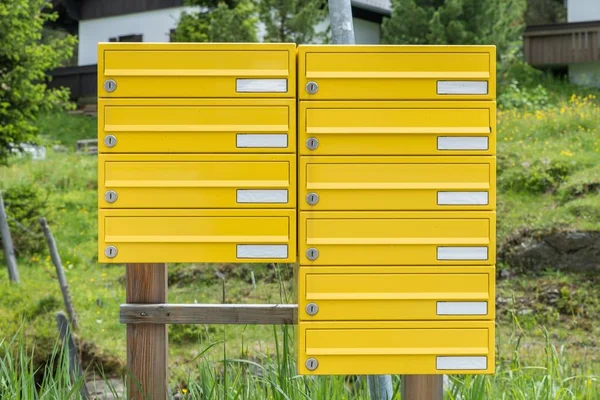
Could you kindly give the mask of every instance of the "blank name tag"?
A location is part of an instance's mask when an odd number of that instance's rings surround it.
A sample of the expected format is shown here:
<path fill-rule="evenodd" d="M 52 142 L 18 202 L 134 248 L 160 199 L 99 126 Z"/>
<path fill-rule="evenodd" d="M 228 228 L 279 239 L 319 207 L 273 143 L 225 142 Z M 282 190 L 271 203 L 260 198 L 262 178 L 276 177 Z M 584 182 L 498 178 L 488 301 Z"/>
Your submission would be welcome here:
<path fill-rule="evenodd" d="M 236 79 L 236 91 L 242 93 L 287 93 L 287 79 Z"/>
<path fill-rule="evenodd" d="M 487 302 L 437 302 L 436 311 L 437 315 L 487 315 Z"/>
<path fill-rule="evenodd" d="M 236 148 L 286 148 L 288 145 L 288 134 L 236 134 Z"/>
<path fill-rule="evenodd" d="M 437 205 L 488 205 L 488 192 L 437 192 Z"/>
<path fill-rule="evenodd" d="M 437 260 L 488 260 L 488 247 L 437 247 Z"/>
<path fill-rule="evenodd" d="M 236 195 L 236 199 L 237 203 L 288 203 L 288 190 L 260 190 L 242 189 L 238 189 Z"/>
<path fill-rule="evenodd" d="M 261 259 L 270 258 L 277 259 L 279 258 L 284 259 L 288 257 L 288 245 L 241 245 L 237 245 L 236 254 L 237 258 L 244 259 Z"/>
<path fill-rule="evenodd" d="M 437 150 L 489 150 L 489 139 L 486 137 L 437 137 Z"/>
<path fill-rule="evenodd" d="M 471 95 L 484 95 L 488 94 L 488 81 L 437 81 L 437 94 L 441 94 L 450 95 L 454 94 Z"/>
<path fill-rule="evenodd" d="M 438 356 L 436 359 L 436 370 L 483 370 L 487 369 L 487 357 L 483 356 Z"/>

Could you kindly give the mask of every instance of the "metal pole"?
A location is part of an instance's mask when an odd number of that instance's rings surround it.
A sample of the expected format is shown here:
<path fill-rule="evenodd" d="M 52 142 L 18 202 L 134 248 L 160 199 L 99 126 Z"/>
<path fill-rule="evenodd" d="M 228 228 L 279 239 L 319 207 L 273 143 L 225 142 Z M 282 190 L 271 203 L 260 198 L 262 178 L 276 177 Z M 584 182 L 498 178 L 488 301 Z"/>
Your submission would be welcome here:
<path fill-rule="evenodd" d="M 79 379 L 81 379 L 81 383 L 80 394 L 83 399 L 89 399 L 89 393 L 86 386 L 85 377 L 83 370 L 79 361 L 77 347 L 71 334 L 68 321 L 66 315 L 62 312 L 58 312 L 55 316 L 60 337 L 63 342 L 63 346 L 65 346 L 68 352 L 69 364 L 69 370 L 72 381 L 74 383 Z"/>
<path fill-rule="evenodd" d="M 12 239 L 8 223 L 8 219 L 5 208 L 1 191 L 0 193 L 0 231 L 4 252 L 9 278 L 11 282 L 19 283 L 20 281 Z"/>
<path fill-rule="evenodd" d="M 332 38 L 333 44 L 355 44 L 355 40 L 352 15 L 351 0 L 328 0 L 330 23 L 332 31 Z"/>
<path fill-rule="evenodd" d="M 392 400 L 393 394 L 392 380 L 391 375 L 368 375 L 367 378 L 367 383 L 369 390 L 371 400 Z"/>
<path fill-rule="evenodd" d="M 69 291 L 67 280 L 64 271 L 61 259 L 57 247 L 56 243 L 51 232 L 46 219 L 42 217 L 39 220 L 42 230 L 47 242 L 52 262 L 55 266 L 56 271 L 65 306 L 71 324 L 74 330 L 78 330 L 78 323 L 71 297 Z"/>
<path fill-rule="evenodd" d="M 329 10 L 329 15 L 332 32 L 332 40 L 334 44 L 350 45 L 355 44 L 355 39 L 352 15 L 351 0 L 328 0 Z M 367 377 L 367 383 L 369 390 L 371 400 L 391 400 L 393 395 L 393 389 L 391 375 L 371 375 Z"/>

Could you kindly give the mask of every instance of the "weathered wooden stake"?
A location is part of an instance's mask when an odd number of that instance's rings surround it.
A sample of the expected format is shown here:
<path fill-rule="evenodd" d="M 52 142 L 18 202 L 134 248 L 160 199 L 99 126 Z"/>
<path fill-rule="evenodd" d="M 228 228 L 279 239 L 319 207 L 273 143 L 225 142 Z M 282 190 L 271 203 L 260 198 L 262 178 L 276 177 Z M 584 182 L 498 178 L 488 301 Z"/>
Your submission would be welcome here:
<path fill-rule="evenodd" d="M 404 375 L 402 379 L 401 389 L 402 393 L 402 400 L 443 400 L 443 396 L 444 392 L 443 387 L 443 375 Z"/>
<path fill-rule="evenodd" d="M 66 315 L 62 312 L 58 312 L 55 316 L 60 337 L 63 343 L 63 346 L 67 346 L 67 350 L 69 355 L 69 371 L 73 384 L 77 381 L 81 377 L 82 383 L 80 394 L 83 399 L 89 399 L 89 394 L 85 382 L 85 377 L 79 360 L 77 347 L 72 336 L 68 321 Z"/>
<path fill-rule="evenodd" d="M 52 261 L 55 267 L 66 310 L 73 330 L 78 330 L 78 322 L 70 294 L 60 255 L 55 241 L 49 227 L 46 219 L 42 217 L 39 220 L 42 230 L 47 242 L 51 258 Z"/>
<path fill-rule="evenodd" d="M 19 283 L 20 279 L 11 235 L 6 212 L 1 191 L 0 193 L 0 236 L 2 240 L 3 248 L 8 271 L 9 278 L 11 282 Z"/>
<path fill-rule="evenodd" d="M 168 360 L 168 337 L 167 324 L 127 324 L 127 363 L 129 376 L 128 381 L 128 400 L 166 400 L 168 389 L 167 364 Z M 154 304 L 167 303 L 167 289 L 168 281 L 166 264 L 128 264 L 126 268 L 126 303 L 131 304 Z"/>

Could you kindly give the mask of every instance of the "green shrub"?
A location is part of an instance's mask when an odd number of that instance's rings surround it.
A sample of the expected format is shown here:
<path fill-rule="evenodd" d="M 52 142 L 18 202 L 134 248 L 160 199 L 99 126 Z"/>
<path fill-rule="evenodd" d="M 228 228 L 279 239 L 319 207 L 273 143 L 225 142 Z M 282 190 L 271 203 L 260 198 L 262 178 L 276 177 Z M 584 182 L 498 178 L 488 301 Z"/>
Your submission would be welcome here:
<path fill-rule="evenodd" d="M 3 197 L 9 219 L 9 224 L 16 254 L 20 256 L 39 253 L 44 250 L 46 243 L 43 237 L 38 219 L 43 216 L 50 220 L 52 219 L 52 214 L 48 205 L 48 193 L 47 193 L 34 184 L 29 184 L 24 183 L 11 187 L 3 192 Z"/>
<path fill-rule="evenodd" d="M 567 201 L 590 194 L 600 194 L 600 165 L 596 165 L 596 166 L 579 171 L 570 176 L 559 189 L 559 194 L 562 201 Z"/>
<path fill-rule="evenodd" d="M 570 160 L 557 158 L 553 159 L 536 160 L 529 162 L 519 162 L 516 156 L 512 155 L 507 155 L 498 158 L 498 181 L 497 185 L 500 190 L 509 191 L 535 193 L 542 193 L 550 191 L 555 191 L 570 173 L 576 169 L 578 165 Z"/>
<path fill-rule="evenodd" d="M 506 109 L 513 109 L 513 108 L 538 110 L 546 108 L 549 104 L 550 100 L 548 92 L 541 84 L 533 87 L 526 87 L 522 85 L 517 81 L 513 80 L 498 95 L 497 100 L 499 107 Z"/>

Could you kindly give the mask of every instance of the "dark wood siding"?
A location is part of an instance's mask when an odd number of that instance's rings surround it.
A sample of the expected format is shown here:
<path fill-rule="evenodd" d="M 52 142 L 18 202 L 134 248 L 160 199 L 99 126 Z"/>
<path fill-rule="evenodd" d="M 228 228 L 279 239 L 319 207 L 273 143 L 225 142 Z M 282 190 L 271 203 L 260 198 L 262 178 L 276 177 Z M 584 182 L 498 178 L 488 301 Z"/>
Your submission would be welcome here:
<path fill-rule="evenodd" d="M 600 20 L 582 23 L 571 23 L 551 25 L 528 27 L 524 34 L 524 51 L 526 60 L 530 65 L 541 67 L 546 66 L 550 67 L 587 62 L 600 62 Z"/>
<path fill-rule="evenodd" d="M 159 9 L 182 6 L 184 0 L 83 0 L 81 3 L 81 19 L 92 19 L 118 15 L 134 13 Z"/>
<path fill-rule="evenodd" d="M 72 101 L 84 97 L 91 97 L 93 98 L 97 96 L 97 65 L 90 65 L 88 66 L 59 68 L 54 70 L 50 73 L 51 80 L 48 85 L 50 88 L 66 87 L 70 88 Z"/>

